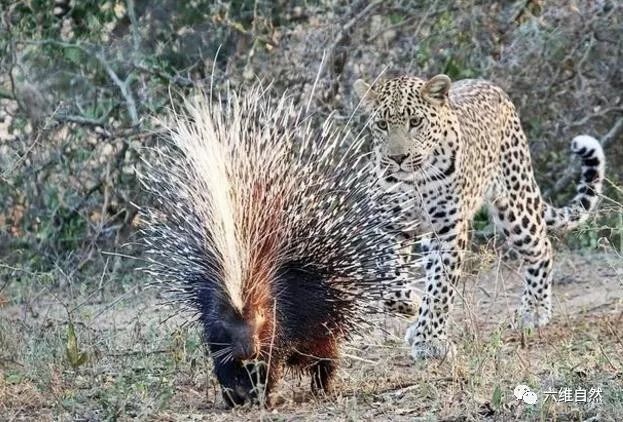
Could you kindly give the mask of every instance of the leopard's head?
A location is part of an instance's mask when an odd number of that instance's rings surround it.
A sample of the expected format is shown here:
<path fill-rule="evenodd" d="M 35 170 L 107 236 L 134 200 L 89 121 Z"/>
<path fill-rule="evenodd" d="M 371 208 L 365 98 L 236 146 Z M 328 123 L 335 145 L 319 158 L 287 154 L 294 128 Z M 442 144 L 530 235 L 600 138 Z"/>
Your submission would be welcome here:
<path fill-rule="evenodd" d="M 354 83 L 354 90 L 359 97 L 364 108 L 371 114 L 370 122 L 374 149 L 380 165 L 386 175 L 390 175 L 399 180 L 411 180 L 415 172 L 429 173 L 437 170 L 435 155 L 440 155 L 439 148 L 448 136 L 447 130 L 451 112 L 448 102 L 448 92 L 452 83 L 447 75 L 437 75 L 427 81 L 416 77 L 404 76 L 379 81 L 372 86 L 360 79 Z"/>

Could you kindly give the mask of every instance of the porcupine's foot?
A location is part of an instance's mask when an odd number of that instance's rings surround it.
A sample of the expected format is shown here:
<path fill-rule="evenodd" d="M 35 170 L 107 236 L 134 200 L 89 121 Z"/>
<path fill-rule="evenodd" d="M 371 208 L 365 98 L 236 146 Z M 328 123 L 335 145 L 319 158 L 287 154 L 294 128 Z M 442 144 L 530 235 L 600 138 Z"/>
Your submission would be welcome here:
<path fill-rule="evenodd" d="M 414 360 L 435 359 L 453 359 L 456 354 L 456 347 L 445 335 L 431 338 L 425 338 L 420 334 L 417 333 L 417 327 L 415 323 L 406 331 L 405 340 L 411 348 L 410 353 Z"/>
<path fill-rule="evenodd" d="M 264 362 L 258 361 L 244 364 L 241 371 L 226 385 L 222 384 L 222 395 L 225 402 L 228 407 L 243 406 L 247 404 L 258 404 L 268 406 L 269 402 L 269 381 L 267 378 L 267 367 Z"/>
<path fill-rule="evenodd" d="M 317 362 L 310 367 L 311 381 L 311 390 L 314 395 L 330 394 L 332 390 L 334 374 L 337 368 L 337 365 L 334 359 L 325 359 Z"/>

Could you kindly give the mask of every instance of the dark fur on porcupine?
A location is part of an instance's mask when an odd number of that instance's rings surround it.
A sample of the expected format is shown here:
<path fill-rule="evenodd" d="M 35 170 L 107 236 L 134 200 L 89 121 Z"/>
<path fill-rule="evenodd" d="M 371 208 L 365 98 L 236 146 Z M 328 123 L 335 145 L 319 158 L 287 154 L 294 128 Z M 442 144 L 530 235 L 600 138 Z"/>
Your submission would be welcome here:
<path fill-rule="evenodd" d="M 143 233 L 150 258 L 148 272 L 155 276 L 159 285 L 172 292 L 174 300 L 194 311 L 204 330 L 204 334 L 226 402 L 231 406 L 266 398 L 285 368 L 309 372 L 313 390 L 329 391 L 338 361 L 340 343 L 365 322 L 365 316 L 400 272 L 394 236 L 381 230 L 392 216 L 381 211 L 379 191 L 371 190 L 368 181 L 369 168 L 359 158 L 360 139 L 354 143 L 327 122 L 321 130 L 312 130 L 311 119 L 304 119 L 289 100 L 282 96 L 275 105 L 257 88 L 215 104 L 202 97 L 187 103 L 184 112 L 172 116 L 167 143 L 144 154 L 145 170 L 139 178 L 153 197 L 153 207 L 142 209 Z"/>

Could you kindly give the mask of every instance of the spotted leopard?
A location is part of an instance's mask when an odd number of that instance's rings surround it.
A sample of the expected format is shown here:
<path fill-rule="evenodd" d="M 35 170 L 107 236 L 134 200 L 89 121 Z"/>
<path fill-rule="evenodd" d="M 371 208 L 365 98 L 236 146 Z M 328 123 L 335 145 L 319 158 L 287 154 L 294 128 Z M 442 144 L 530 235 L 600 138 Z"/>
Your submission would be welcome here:
<path fill-rule="evenodd" d="M 604 178 L 605 158 L 600 142 L 589 136 L 579 136 L 572 139 L 571 148 L 582 160 L 582 174 L 575 196 L 566 207 L 557 208 L 545 202 L 536 183 L 528 145 L 517 111 L 506 93 L 493 83 L 482 80 L 463 80 L 452 83 L 447 75 L 438 75 L 428 80 L 407 76 L 381 80 L 371 86 L 362 80 L 355 81 L 354 89 L 369 114 L 379 186 L 389 191 L 397 189 L 405 193 L 407 200 L 387 206 L 404 215 L 406 220 L 418 220 L 418 231 L 430 233 L 423 246 L 426 283 L 416 321 L 407 329 L 406 338 L 414 358 L 443 357 L 454 353 L 453 343 L 447 338 L 446 325 L 464 260 L 464 252 L 467 246 L 469 224 L 477 210 L 486 202 L 497 226 L 505 235 L 511 245 L 523 257 L 525 286 L 519 311 L 519 323 L 524 327 L 543 326 L 551 317 L 551 289 L 552 247 L 547 235 L 549 230 L 573 228 L 583 222 L 596 207 Z M 388 305 L 401 304 L 398 296 Z M 413 232 L 405 230 L 403 236 L 413 236 Z"/>

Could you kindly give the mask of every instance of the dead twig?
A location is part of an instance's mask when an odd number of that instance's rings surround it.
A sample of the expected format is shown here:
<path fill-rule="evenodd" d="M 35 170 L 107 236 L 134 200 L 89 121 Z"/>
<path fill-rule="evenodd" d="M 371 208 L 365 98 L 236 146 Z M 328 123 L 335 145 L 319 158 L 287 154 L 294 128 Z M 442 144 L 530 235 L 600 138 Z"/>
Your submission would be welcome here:
<path fill-rule="evenodd" d="M 29 40 L 19 40 L 17 43 L 35 45 L 52 45 L 63 48 L 75 48 L 90 56 L 94 57 L 104 69 L 114 84 L 118 87 L 125 102 L 128 114 L 133 127 L 139 126 L 139 120 L 136 102 L 130 88 L 132 73 L 131 71 L 123 81 L 115 71 L 109 61 L 98 47 L 75 43 L 71 43 L 49 39 L 35 41 Z"/>
<path fill-rule="evenodd" d="M 60 123 L 75 123 L 81 125 L 103 127 L 106 123 L 101 119 L 95 119 L 84 116 L 77 115 L 73 115 L 53 114 L 51 118 Z"/>
<path fill-rule="evenodd" d="M 102 53 L 97 53 L 96 57 L 111 79 L 118 87 L 125 100 L 127 108 L 133 127 L 137 127 L 139 124 L 138 114 L 135 101 L 130 89 L 129 85 L 131 77 L 131 72 L 124 81 L 121 80 L 110 64 L 105 58 Z"/>
<path fill-rule="evenodd" d="M 140 356 L 146 356 L 151 355 L 171 353 L 173 351 L 170 349 L 155 349 L 157 350 L 145 351 L 140 351 L 142 350 L 134 351 L 132 350 L 106 353 L 106 356 L 111 357 L 115 357 Z"/>
<path fill-rule="evenodd" d="M 160 70 L 151 68 L 142 63 L 133 63 L 134 68 L 140 71 L 160 78 L 165 79 L 170 83 L 176 85 L 184 87 L 191 87 L 197 84 L 196 82 L 189 78 L 176 74 L 172 75 Z"/>
<path fill-rule="evenodd" d="M 345 53 L 339 64 L 336 64 L 337 55 L 336 53 L 338 49 L 345 44 L 349 37 L 353 26 L 358 23 L 361 24 L 361 21 L 368 15 L 378 6 L 382 4 L 382 0 L 376 0 L 371 2 L 345 24 L 341 28 L 334 41 L 327 50 L 326 59 L 322 61 L 320 68 L 318 71 L 318 78 L 322 75 L 328 63 L 334 68 L 332 72 L 333 74 L 329 98 L 333 97 L 337 92 L 339 87 L 338 78 L 335 78 L 335 75 L 340 74 L 346 62 L 347 53 Z M 352 7 L 353 11 L 358 9 L 368 2 L 367 0 L 360 0 Z"/>
<path fill-rule="evenodd" d="M 574 127 L 583 126 L 587 123 L 592 119 L 597 117 L 601 117 L 613 112 L 623 113 L 623 107 L 620 106 L 616 107 L 609 107 L 594 113 L 591 113 L 579 120 L 569 123 L 568 127 Z"/>

